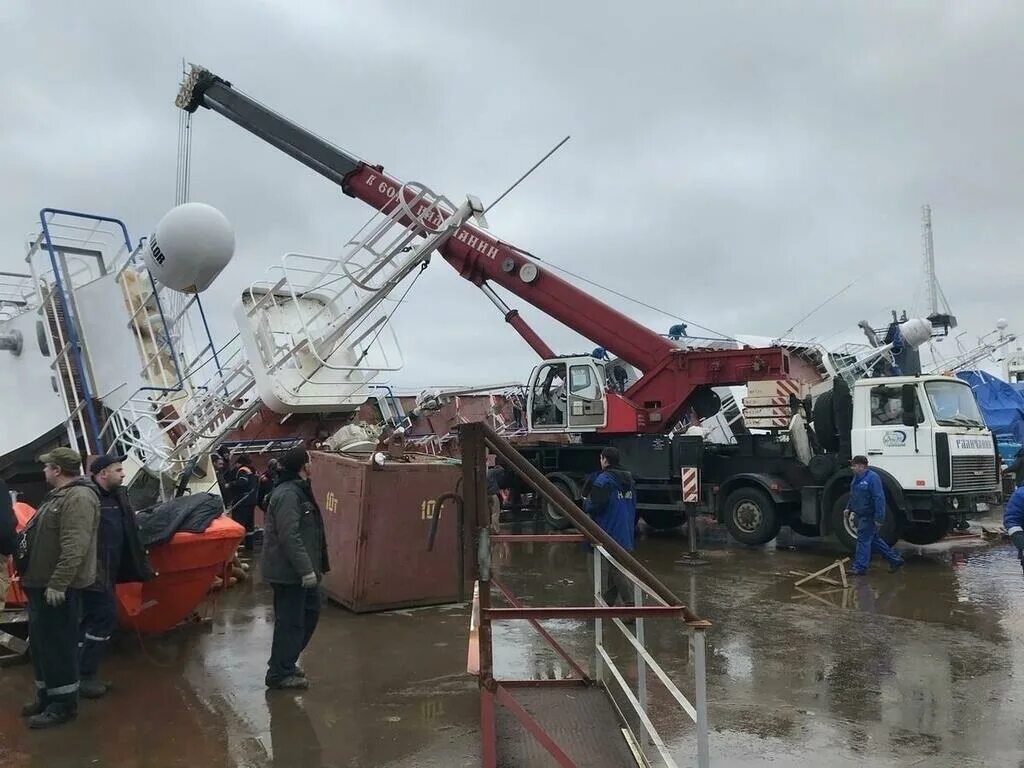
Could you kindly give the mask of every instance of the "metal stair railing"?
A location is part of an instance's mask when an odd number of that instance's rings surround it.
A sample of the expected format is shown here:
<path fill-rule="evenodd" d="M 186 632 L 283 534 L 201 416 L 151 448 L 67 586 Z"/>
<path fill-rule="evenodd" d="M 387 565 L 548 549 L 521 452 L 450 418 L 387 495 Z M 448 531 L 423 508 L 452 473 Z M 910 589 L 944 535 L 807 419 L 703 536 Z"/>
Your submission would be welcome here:
<path fill-rule="evenodd" d="M 621 718 L 630 735 L 627 741 L 634 755 L 641 754 L 646 762 L 648 743 L 652 743 L 663 765 L 676 768 L 678 758 L 660 735 L 648 711 L 648 671 L 662 685 L 683 716 L 694 724 L 697 768 L 708 768 L 710 763 L 705 632 L 712 626 L 684 605 L 665 585 L 594 523 L 573 502 L 488 425 L 477 422 L 460 427 L 463 474 L 461 496 L 451 494 L 436 501 L 428 548 L 433 546 L 444 502 L 453 498 L 458 506 L 462 557 L 470 556 L 476 581 L 470 630 L 469 671 L 477 676 L 481 699 L 482 764 L 487 768 L 498 766 L 496 706 L 504 706 L 560 767 L 577 765 L 551 736 L 544 723 L 536 721 L 516 700 L 516 691 L 524 687 L 572 691 L 574 686 L 601 686 L 611 697 L 610 705 L 619 708 L 608 684 L 613 681 L 640 724 L 641 734 L 634 733 L 627 717 Z M 491 545 L 496 544 L 585 542 L 594 547 L 594 605 L 573 607 L 554 606 L 526 607 L 492 574 Z M 487 448 L 496 454 L 502 465 L 575 524 L 578 534 L 491 534 L 486 499 L 485 459 Z M 495 677 L 492 623 L 496 621 L 528 621 L 572 670 L 571 678 L 531 680 L 506 680 Z M 679 621 L 692 646 L 694 701 L 686 697 L 645 646 L 644 621 L 654 618 Z M 591 675 L 538 622 L 548 619 L 594 620 L 596 665 Z M 605 646 L 603 622 L 611 620 L 636 652 L 637 683 L 635 692 Z M 634 606 L 608 607 L 601 595 L 604 563 L 621 571 L 634 586 Z M 498 592 L 510 608 L 492 607 L 492 591 Z M 636 620 L 636 635 L 629 631 L 622 619 Z M 460 558 L 460 587 L 464 582 L 465 566 Z M 468 533 L 475 535 L 475 547 Z"/>

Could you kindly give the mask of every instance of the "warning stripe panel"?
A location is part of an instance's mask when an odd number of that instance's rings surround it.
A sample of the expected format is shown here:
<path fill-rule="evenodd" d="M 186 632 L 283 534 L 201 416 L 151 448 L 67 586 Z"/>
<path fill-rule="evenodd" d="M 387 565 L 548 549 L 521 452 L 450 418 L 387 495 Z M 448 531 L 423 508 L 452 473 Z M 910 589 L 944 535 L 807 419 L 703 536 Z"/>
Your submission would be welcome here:
<path fill-rule="evenodd" d="M 793 380 L 777 380 L 776 385 L 778 394 L 787 396 L 793 394 L 799 396 L 801 391 L 801 386 L 800 382 Z"/>
<path fill-rule="evenodd" d="M 762 407 L 783 406 L 788 407 L 789 403 L 788 398 L 778 397 L 746 397 L 741 401 L 745 407 Z"/>
<path fill-rule="evenodd" d="M 683 467 L 681 471 L 682 493 L 684 503 L 695 503 L 700 500 L 699 483 L 699 469 L 692 467 Z"/>
<path fill-rule="evenodd" d="M 791 415 L 789 407 L 777 407 L 765 408 L 760 407 L 756 408 L 744 408 L 744 418 L 787 418 Z"/>
<path fill-rule="evenodd" d="M 761 419 L 745 418 L 744 423 L 748 428 L 761 429 L 787 428 L 789 424 L 789 419 L 781 418 L 769 418 Z"/>

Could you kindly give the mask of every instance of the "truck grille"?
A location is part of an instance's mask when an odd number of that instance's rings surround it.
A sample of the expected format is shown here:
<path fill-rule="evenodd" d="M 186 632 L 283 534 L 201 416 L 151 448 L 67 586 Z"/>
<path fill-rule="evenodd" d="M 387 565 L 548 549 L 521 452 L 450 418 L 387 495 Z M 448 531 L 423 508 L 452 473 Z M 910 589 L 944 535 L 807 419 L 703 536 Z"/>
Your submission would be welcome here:
<path fill-rule="evenodd" d="M 994 456 L 952 456 L 952 490 L 957 491 L 982 490 L 993 490 L 998 481 L 995 466 Z"/>

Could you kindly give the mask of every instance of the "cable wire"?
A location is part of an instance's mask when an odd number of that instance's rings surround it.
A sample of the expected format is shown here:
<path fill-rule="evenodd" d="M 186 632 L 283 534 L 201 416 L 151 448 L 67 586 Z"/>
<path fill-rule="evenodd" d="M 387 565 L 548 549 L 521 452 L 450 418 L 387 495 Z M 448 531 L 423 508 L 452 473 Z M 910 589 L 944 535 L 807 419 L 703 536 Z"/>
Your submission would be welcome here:
<path fill-rule="evenodd" d="M 516 248 L 516 250 L 534 260 L 592 286 L 643 307 L 659 313 L 693 327 L 700 329 L 729 341 L 736 341 L 735 337 L 707 327 L 695 322 L 642 301 L 596 282 L 549 261 L 545 261 L 529 252 Z"/>

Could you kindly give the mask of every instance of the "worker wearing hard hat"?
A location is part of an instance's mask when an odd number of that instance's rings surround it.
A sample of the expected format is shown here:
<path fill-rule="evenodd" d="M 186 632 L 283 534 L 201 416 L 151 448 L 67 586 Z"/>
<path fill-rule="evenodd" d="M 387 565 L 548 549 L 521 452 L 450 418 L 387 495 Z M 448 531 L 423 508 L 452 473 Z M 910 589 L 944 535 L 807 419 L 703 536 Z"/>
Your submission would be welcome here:
<path fill-rule="evenodd" d="M 851 575 L 859 576 L 865 574 L 870 563 L 872 553 L 878 553 L 890 563 L 890 572 L 896 572 L 904 565 L 904 561 L 879 534 L 879 527 L 885 521 L 886 503 L 884 491 L 880 476 L 868 467 L 868 459 L 863 456 L 854 456 L 851 463 L 854 476 L 851 482 L 847 513 L 853 512 L 857 526 L 857 542 L 855 558 L 850 571 Z"/>

